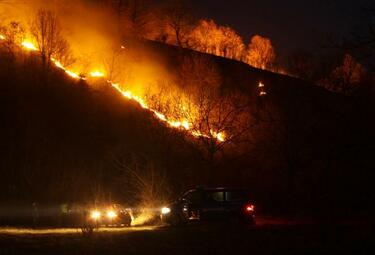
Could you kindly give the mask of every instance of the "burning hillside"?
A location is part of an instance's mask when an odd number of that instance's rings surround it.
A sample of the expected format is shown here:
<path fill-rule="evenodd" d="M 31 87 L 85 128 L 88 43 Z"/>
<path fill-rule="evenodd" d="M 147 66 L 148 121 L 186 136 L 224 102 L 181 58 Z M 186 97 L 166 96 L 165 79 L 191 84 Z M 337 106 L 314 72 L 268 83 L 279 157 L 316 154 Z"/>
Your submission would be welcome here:
<path fill-rule="evenodd" d="M 106 59 L 101 62 L 95 62 L 95 60 L 100 59 L 100 53 L 96 51 L 87 59 L 78 56 L 78 59 L 69 49 L 70 45 L 63 37 L 62 33 L 63 29 L 60 24 L 57 14 L 51 11 L 40 9 L 35 16 L 29 31 L 24 31 L 19 22 L 14 22 L 5 29 L 5 34 L 1 34 L 1 39 L 4 43 L 17 44 L 26 50 L 35 52 L 41 56 L 42 60 L 48 64 L 50 62 L 56 67 L 62 70 L 69 76 L 74 79 L 81 80 L 88 80 L 89 84 L 91 79 L 105 79 L 107 83 L 120 92 L 125 97 L 136 102 L 143 108 L 148 110 L 154 114 L 154 116 L 171 128 L 181 129 L 186 131 L 195 137 L 207 139 L 213 139 L 219 142 L 225 142 L 225 130 L 219 127 L 209 127 L 203 128 L 198 126 L 194 115 L 197 111 L 197 105 L 190 101 L 183 105 L 174 106 L 176 112 L 172 113 L 167 111 L 161 112 L 151 106 L 146 98 L 153 98 L 152 94 L 145 94 L 145 92 L 138 94 L 131 89 L 132 87 L 136 91 L 144 91 L 146 86 L 142 84 L 143 77 L 139 74 L 144 72 L 143 68 L 137 71 L 136 77 L 127 81 L 130 84 L 126 85 L 120 83 L 129 73 L 115 73 L 123 63 L 116 64 L 123 59 L 114 59 L 123 54 L 128 54 L 125 50 L 126 46 L 120 46 L 112 52 L 104 54 L 112 57 L 110 64 Z M 143 82 L 150 82 L 154 84 L 158 77 L 149 77 Z M 78 45 L 72 45 L 72 48 L 76 50 L 82 47 Z M 133 68 L 132 64 L 126 63 L 131 68 Z M 105 72 L 106 64 L 110 65 Z M 84 61 L 89 62 L 89 65 L 85 65 Z M 149 68 L 154 69 L 151 63 Z M 20 37 L 17 41 L 14 37 Z M 80 52 L 86 52 L 85 48 Z M 148 93 L 152 93 L 154 91 L 148 91 Z M 163 109 L 168 109 L 164 105 Z M 74 59 L 74 61 L 68 61 Z"/>
<path fill-rule="evenodd" d="M 107 83 L 117 90 L 125 97 L 131 100 L 135 101 L 143 108 L 148 110 L 153 113 L 156 118 L 165 123 L 172 128 L 176 128 L 188 131 L 192 135 L 196 137 L 203 137 L 209 139 L 213 138 L 220 142 L 225 142 L 225 136 L 224 132 L 218 132 L 212 129 L 211 128 L 208 134 L 207 134 L 198 130 L 192 130 L 192 122 L 195 120 L 189 119 L 175 120 L 168 118 L 165 114 L 161 113 L 154 109 L 150 108 L 145 99 L 133 94 L 131 90 L 124 90 L 120 84 L 107 80 Z M 70 70 L 62 65 L 60 61 L 56 59 L 52 56 L 51 60 L 57 68 L 61 69 L 69 76 L 74 79 L 79 79 L 86 80 L 86 75 L 75 72 Z M 26 50 L 35 51 L 40 51 L 40 49 L 33 43 L 26 39 L 21 44 Z M 107 77 L 103 72 L 94 70 L 87 74 L 91 78 L 101 78 L 105 79 Z M 1 35 L 2 40 L 6 40 L 5 36 Z M 186 109 L 184 106 L 182 109 Z"/>

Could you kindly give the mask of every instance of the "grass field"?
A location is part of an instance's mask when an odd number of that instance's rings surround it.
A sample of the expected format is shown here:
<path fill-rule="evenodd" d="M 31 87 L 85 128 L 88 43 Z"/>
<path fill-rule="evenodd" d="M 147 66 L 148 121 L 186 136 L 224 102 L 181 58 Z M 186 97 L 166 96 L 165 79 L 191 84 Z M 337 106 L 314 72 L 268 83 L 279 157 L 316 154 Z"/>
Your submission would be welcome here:
<path fill-rule="evenodd" d="M 319 224 L 312 222 L 303 222 L 305 223 L 275 220 L 260 220 L 260 224 L 251 228 L 238 228 L 226 225 L 191 225 L 177 228 L 167 227 L 148 227 L 117 229 L 102 229 L 89 236 L 83 236 L 78 229 L 55 229 L 33 230 L 4 228 L 0 230 L 0 254 L 106 254 L 237 254 L 375 254 L 375 232 L 369 225 L 359 224 Z"/>

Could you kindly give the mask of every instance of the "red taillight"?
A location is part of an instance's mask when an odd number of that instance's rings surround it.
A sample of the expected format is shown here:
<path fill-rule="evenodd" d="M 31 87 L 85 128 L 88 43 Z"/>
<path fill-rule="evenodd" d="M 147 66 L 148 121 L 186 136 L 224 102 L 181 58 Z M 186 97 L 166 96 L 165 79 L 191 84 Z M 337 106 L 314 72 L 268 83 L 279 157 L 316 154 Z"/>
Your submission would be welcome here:
<path fill-rule="evenodd" d="M 255 207 L 253 206 L 255 205 L 250 204 L 245 206 L 245 211 L 249 213 L 254 212 Z"/>

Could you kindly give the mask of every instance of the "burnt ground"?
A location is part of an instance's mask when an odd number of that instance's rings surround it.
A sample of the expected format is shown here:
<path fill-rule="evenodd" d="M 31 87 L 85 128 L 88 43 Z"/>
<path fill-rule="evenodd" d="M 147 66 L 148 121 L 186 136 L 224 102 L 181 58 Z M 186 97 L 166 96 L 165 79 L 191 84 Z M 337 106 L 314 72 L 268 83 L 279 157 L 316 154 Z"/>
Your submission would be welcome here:
<path fill-rule="evenodd" d="M 278 219 L 266 219 L 258 219 L 259 224 L 253 228 L 241 229 L 226 225 L 191 225 L 177 228 L 169 227 L 146 227 L 122 229 L 105 229 L 97 232 L 90 236 L 84 236 L 76 229 L 35 230 L 15 229 L 0 229 L 0 255 L 17 254 L 127 254 L 252 254 L 375 254 L 375 231 L 370 225 L 350 222 L 332 223 L 301 221 L 289 221 Z"/>

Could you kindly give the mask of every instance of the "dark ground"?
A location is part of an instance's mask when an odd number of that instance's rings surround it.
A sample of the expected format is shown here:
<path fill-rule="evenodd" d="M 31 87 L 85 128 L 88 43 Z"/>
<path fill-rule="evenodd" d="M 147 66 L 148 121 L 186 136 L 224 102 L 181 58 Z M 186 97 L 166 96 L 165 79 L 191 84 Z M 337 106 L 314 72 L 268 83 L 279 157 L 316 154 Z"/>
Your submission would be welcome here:
<path fill-rule="evenodd" d="M 0 229 L 0 254 L 106 254 L 375 254 L 375 237 L 373 228 L 369 225 L 357 222 L 325 223 L 318 223 L 311 221 L 290 221 L 266 218 L 260 218 L 256 227 L 245 229 L 239 229 L 227 226 L 199 225 L 192 225 L 178 228 L 166 227 L 157 227 L 135 228 L 120 230 L 102 230 L 90 236 L 84 236 L 77 230 L 40 230 L 36 231 L 9 229 Z"/>

